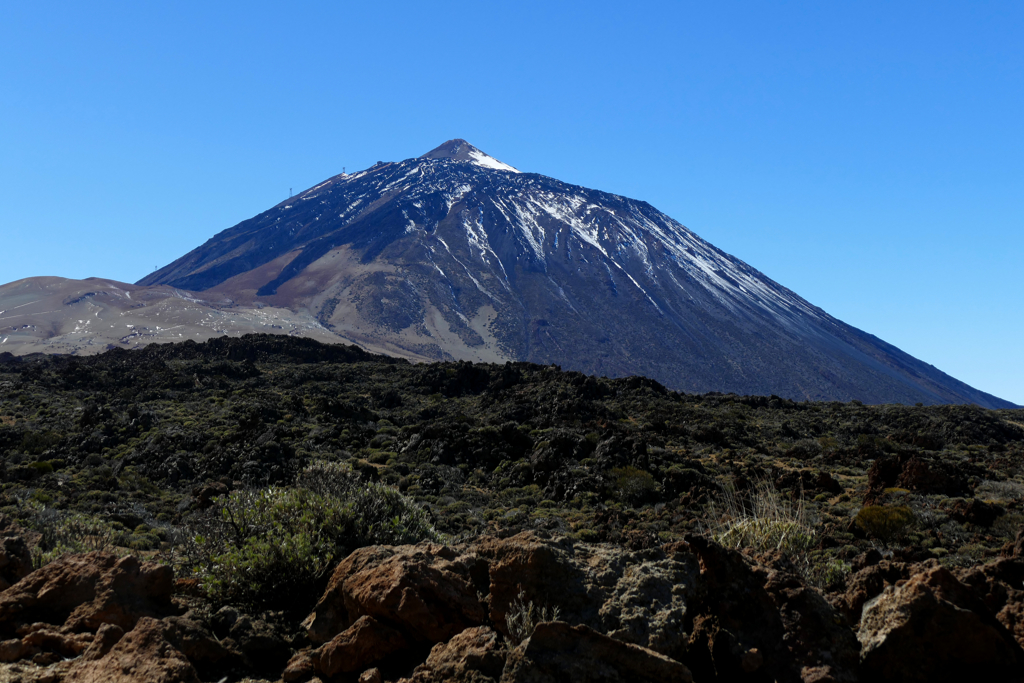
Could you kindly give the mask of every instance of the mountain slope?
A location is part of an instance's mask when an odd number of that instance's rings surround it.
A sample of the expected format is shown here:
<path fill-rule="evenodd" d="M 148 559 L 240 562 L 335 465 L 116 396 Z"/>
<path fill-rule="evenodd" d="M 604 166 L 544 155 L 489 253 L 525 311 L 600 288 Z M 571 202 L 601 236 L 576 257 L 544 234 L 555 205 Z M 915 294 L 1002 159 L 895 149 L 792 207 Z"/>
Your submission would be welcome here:
<path fill-rule="evenodd" d="M 643 374 L 679 390 L 771 394 L 799 399 L 915 403 L 969 402 L 993 408 L 1012 405 L 972 388 L 885 343 L 834 318 L 746 264 L 713 246 L 647 203 L 519 171 L 484 154 L 463 140 L 452 140 L 421 157 L 397 163 L 379 163 L 362 172 L 332 178 L 226 231 L 138 283 L 214 293 L 243 305 L 268 305 L 304 312 L 343 337 L 416 358 L 460 358 L 485 361 L 526 360 L 612 376 Z"/>

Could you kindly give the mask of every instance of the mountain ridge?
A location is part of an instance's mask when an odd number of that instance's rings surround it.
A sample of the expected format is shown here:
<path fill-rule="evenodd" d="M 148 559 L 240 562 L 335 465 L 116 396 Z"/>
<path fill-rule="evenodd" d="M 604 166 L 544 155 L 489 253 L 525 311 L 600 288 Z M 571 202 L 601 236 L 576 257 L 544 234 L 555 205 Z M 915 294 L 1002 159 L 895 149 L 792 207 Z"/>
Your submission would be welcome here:
<path fill-rule="evenodd" d="M 549 362 L 595 374 L 644 374 L 676 389 L 771 394 L 802 399 L 916 403 L 971 402 L 995 408 L 1013 405 L 972 388 L 868 334 L 843 323 L 740 260 L 725 253 L 646 202 L 566 183 L 537 173 L 523 173 L 483 153 L 464 140 L 453 139 L 419 157 L 377 164 L 358 173 L 337 175 L 217 235 L 203 245 L 139 281 L 140 286 L 160 284 L 230 297 L 243 305 L 271 305 L 305 312 L 347 339 L 384 342 L 425 358 Z"/>

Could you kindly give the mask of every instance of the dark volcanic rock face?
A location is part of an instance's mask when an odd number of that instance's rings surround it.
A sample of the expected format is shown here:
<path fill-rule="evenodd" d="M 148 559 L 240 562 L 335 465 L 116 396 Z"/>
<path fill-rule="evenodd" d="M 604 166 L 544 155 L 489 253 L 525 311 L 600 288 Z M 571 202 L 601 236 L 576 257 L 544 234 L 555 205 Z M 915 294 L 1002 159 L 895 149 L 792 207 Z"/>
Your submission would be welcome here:
<path fill-rule="evenodd" d="M 336 334 L 394 354 L 427 359 L 516 360 L 555 364 L 602 376 L 645 375 L 676 389 L 779 395 L 797 399 L 916 403 L 972 402 L 987 407 L 1010 407 L 1009 403 L 975 390 L 871 336 L 840 322 L 739 260 L 729 256 L 646 203 L 515 170 L 456 139 L 417 159 L 379 164 L 357 174 L 336 176 L 272 209 L 223 232 L 180 259 L 140 281 L 143 285 L 163 284 L 194 291 L 212 290 L 244 304 L 258 302 L 307 312 Z"/>

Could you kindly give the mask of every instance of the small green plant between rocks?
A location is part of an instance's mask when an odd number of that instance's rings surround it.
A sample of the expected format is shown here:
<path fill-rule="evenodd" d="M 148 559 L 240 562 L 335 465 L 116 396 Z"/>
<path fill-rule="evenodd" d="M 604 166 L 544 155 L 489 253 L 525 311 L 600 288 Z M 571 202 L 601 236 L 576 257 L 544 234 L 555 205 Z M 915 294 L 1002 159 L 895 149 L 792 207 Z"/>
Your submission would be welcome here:
<path fill-rule="evenodd" d="M 560 610 L 557 606 L 552 608 L 545 606 L 536 606 L 532 600 L 527 601 L 525 591 L 520 587 L 517 597 L 511 603 L 505 618 L 509 641 L 514 647 L 531 636 L 537 624 L 547 621 L 558 621 L 560 614 Z"/>

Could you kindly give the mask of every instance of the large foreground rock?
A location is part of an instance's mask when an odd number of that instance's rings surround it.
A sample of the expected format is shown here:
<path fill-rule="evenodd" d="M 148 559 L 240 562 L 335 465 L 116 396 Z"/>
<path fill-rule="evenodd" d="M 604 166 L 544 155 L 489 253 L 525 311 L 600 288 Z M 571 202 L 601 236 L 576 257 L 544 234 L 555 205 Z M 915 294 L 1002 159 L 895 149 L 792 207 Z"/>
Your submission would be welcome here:
<path fill-rule="evenodd" d="M 323 643 L 352 626 L 361 616 L 370 616 L 382 622 L 395 625 L 413 642 L 442 643 L 466 628 L 484 623 L 486 613 L 478 597 L 478 591 L 487 589 L 486 570 L 474 572 L 479 563 L 473 555 L 462 556 L 450 548 L 431 544 L 414 546 L 388 547 L 376 546 L 357 550 L 337 566 L 323 596 L 303 624 L 312 642 Z"/>
<path fill-rule="evenodd" d="M 170 602 L 173 586 L 173 572 L 168 566 L 148 562 L 144 563 L 131 556 L 121 558 L 109 553 L 93 552 L 87 554 L 66 556 L 37 570 L 0 594 L 0 633 L 11 634 L 19 624 L 39 622 L 61 626 L 66 632 L 94 631 L 104 624 L 114 624 L 127 631 L 133 628 L 141 616 L 162 617 L 174 611 Z"/>
<path fill-rule="evenodd" d="M 792 565 L 777 556 L 757 558 L 722 548 L 698 536 L 659 548 L 633 551 L 617 546 L 581 543 L 529 531 L 509 538 L 484 537 L 464 546 L 444 547 L 431 544 L 358 550 L 337 566 L 327 590 L 304 624 L 312 643 L 326 643 L 368 616 L 403 635 L 412 649 L 438 643 L 431 656 L 459 663 L 460 639 L 482 627 L 504 637 L 510 636 L 506 621 L 509 613 L 531 603 L 538 617 L 543 608 L 564 623 L 585 626 L 602 637 L 648 650 L 686 665 L 700 681 L 750 680 L 755 681 L 855 681 L 860 645 L 840 614 L 814 590 L 807 588 Z M 450 665 L 447 675 L 493 678 L 494 667 Z M 312 669 L 319 652 L 294 659 L 289 675 L 298 678 Z M 438 668 L 425 662 L 417 671 L 417 680 L 436 679 Z M 541 647 L 546 637 L 543 632 L 533 647 Z M 360 664 L 377 664 L 374 660 L 362 659 Z"/>
<path fill-rule="evenodd" d="M 372 617 L 362 616 L 354 624 L 322 647 L 317 654 L 318 665 L 317 670 L 327 676 L 333 676 L 339 673 L 359 672 L 367 668 L 370 664 L 379 662 L 389 656 L 402 650 L 407 647 L 407 643 L 399 632 L 380 623 Z"/>
<path fill-rule="evenodd" d="M 190 661 L 166 639 L 165 632 L 166 626 L 162 621 L 146 617 L 139 620 L 135 628 L 120 639 L 106 655 L 93 661 L 85 661 L 73 668 L 65 679 L 66 683 L 199 683 L 200 679 Z"/>
<path fill-rule="evenodd" d="M 5 590 L 32 572 L 32 559 L 28 545 L 20 535 L 3 535 L 0 539 L 0 591 Z"/>
<path fill-rule="evenodd" d="M 693 680 L 690 672 L 683 664 L 645 648 L 620 642 L 584 626 L 571 626 L 563 622 L 545 622 L 538 625 L 531 636 L 510 654 L 500 683 L 560 683 L 567 680 L 576 683 L 688 683 Z"/>
<path fill-rule="evenodd" d="M 494 683 L 500 678 L 506 662 L 506 654 L 502 638 L 490 627 L 475 627 L 465 630 L 446 643 L 435 645 L 424 663 L 417 667 L 412 678 L 412 683 Z"/>
<path fill-rule="evenodd" d="M 888 586 L 883 593 L 865 605 L 858 637 L 861 643 L 862 675 L 868 681 L 926 681 L 931 682 L 976 680 L 999 681 L 1017 681 L 1024 678 L 1024 653 L 1008 631 L 988 610 L 972 591 L 943 567 L 935 567 L 913 577 L 902 586 Z"/>

